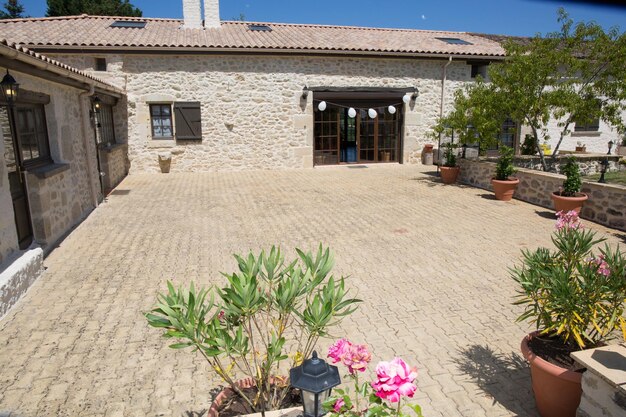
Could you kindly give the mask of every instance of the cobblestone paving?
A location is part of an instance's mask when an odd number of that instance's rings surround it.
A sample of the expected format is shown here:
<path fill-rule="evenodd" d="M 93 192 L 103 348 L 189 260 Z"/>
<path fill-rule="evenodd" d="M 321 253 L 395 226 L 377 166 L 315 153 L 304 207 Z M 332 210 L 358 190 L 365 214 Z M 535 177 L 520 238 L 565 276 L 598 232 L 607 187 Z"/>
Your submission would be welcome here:
<path fill-rule="evenodd" d="M 0 324 L 0 416 L 198 416 L 208 409 L 218 378 L 197 356 L 168 349 L 159 332 L 148 327 L 141 313 L 148 310 L 167 279 L 208 283 L 222 282 L 218 271 L 233 271 L 236 265 L 230 255 L 279 244 L 289 253 L 293 247 L 314 248 L 322 241 L 336 252 L 336 272 L 350 276 L 350 283 L 365 303 L 336 333 L 372 347 L 374 362 L 398 355 L 419 368 L 419 392 L 416 399 L 423 407 L 425 416 L 536 416 L 528 369 L 518 354 L 519 342 L 529 328 L 514 321 L 520 310 L 510 304 L 515 290 L 506 270 L 519 258 L 520 249 L 548 245 L 554 222 L 548 210 L 517 201 L 506 203 L 495 201 L 487 191 L 461 186 L 443 186 L 423 167 L 394 165 L 355 169 L 344 167 L 297 171 L 202 174 L 136 175 L 130 177 L 45 260 L 47 271 Z M 625 237 L 616 235 L 609 240 L 614 243 Z M 331 341 L 323 341 L 320 348 L 325 349 Z M 590 226 L 613 234 L 601 226 Z"/>

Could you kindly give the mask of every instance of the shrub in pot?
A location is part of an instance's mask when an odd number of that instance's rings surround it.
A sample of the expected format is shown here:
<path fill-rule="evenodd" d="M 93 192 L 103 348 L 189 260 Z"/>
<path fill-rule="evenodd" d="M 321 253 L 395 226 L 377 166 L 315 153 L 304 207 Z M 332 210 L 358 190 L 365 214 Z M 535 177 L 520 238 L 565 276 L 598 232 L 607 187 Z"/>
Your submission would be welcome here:
<path fill-rule="evenodd" d="M 441 178 L 444 184 L 451 184 L 456 182 L 461 168 L 457 166 L 456 144 L 448 143 L 443 146 L 445 146 L 444 156 L 445 162 L 440 168 Z"/>
<path fill-rule="evenodd" d="M 575 157 L 570 156 L 562 168 L 562 172 L 566 177 L 560 190 L 552 193 L 552 198 L 557 212 L 564 211 L 562 212 L 575 211 L 579 213 L 584 203 L 589 197 L 585 194 L 580 192 L 582 185 L 582 181 L 579 168 Z"/>
<path fill-rule="evenodd" d="M 526 308 L 517 321 L 527 320 L 535 324 L 537 330 L 524 338 L 521 351 L 530 363 L 533 388 L 538 410 L 543 417 L 574 417 L 581 398 L 581 371 L 576 369 L 569 353 L 601 345 L 620 328 L 626 340 L 626 321 L 623 316 L 626 296 L 626 258 L 619 247 L 613 248 L 605 244 L 599 251 L 594 253 L 593 248 L 606 239 L 596 237 L 595 232 L 583 228 L 575 210 L 567 213 L 559 213 L 557 228 L 552 238 L 555 250 L 540 248 L 534 251 L 523 250 L 522 265 L 511 270 L 512 276 L 519 286 L 517 304 Z"/>
<path fill-rule="evenodd" d="M 512 177 L 516 170 L 513 165 L 514 150 L 510 147 L 502 146 L 496 168 L 496 176 L 491 181 L 494 191 L 496 199 L 510 202 L 519 183 L 519 179 Z"/>
<path fill-rule="evenodd" d="M 168 281 L 168 291 L 158 295 L 154 309 L 145 315 L 150 326 L 166 330 L 162 336 L 178 340 L 169 347 L 198 352 L 228 385 L 234 401 L 240 403 L 242 414 L 279 409 L 289 405 L 284 401 L 292 394 L 288 377 L 280 377 L 281 369 L 294 367 L 311 354 L 319 338 L 328 336 L 328 330 L 354 311 L 359 300 L 349 297 L 343 277 L 337 279 L 330 274 L 334 262 L 332 254 L 321 246 L 315 255 L 296 249 L 299 258 L 287 263 L 279 248 L 272 247 L 268 252 L 262 251 L 257 257 L 251 253 L 244 257 L 235 255 L 240 271 L 224 275 L 228 283 L 223 288 L 196 289 L 193 284 L 188 288 L 176 288 Z M 218 401 L 214 401 L 209 415 L 218 415 Z M 292 355 L 287 355 L 286 346 L 294 350 Z M 218 398 L 224 398 L 225 391 Z"/>

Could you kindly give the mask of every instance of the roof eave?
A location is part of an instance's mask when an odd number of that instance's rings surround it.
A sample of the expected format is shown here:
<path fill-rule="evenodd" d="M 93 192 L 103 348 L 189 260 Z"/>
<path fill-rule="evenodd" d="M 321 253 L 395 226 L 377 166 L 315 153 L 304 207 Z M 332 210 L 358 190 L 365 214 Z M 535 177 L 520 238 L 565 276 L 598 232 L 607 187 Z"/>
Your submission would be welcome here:
<path fill-rule="evenodd" d="M 125 54 L 160 54 L 183 55 L 208 54 L 246 54 L 259 55 L 263 54 L 278 55 L 307 55 L 340 56 L 378 57 L 391 58 L 415 58 L 446 59 L 450 58 L 464 60 L 471 59 L 494 60 L 503 60 L 507 57 L 503 54 L 456 53 L 442 52 L 414 52 L 380 51 L 348 50 L 324 49 L 276 48 L 270 48 L 206 47 L 186 46 L 188 47 L 156 46 L 147 47 L 143 46 L 132 47 L 122 46 L 93 46 L 57 45 L 23 45 L 38 52 L 59 53 L 69 52 L 78 53 L 103 52 Z"/>

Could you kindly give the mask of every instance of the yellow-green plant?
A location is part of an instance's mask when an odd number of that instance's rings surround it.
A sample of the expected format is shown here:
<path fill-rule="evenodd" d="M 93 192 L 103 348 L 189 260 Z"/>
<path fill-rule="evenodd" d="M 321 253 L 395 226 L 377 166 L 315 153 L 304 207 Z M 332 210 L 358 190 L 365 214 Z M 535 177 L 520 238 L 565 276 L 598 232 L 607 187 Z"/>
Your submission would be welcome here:
<path fill-rule="evenodd" d="M 354 311 L 359 300 L 348 297 L 344 277 L 337 279 L 330 275 L 334 262 L 332 254 L 320 245 L 315 255 L 297 249 L 298 259 L 286 263 L 280 250 L 274 247 L 268 252 L 262 251 L 257 257 L 250 253 L 247 257 L 235 256 L 240 271 L 225 275 L 228 284 L 222 288 L 196 290 L 192 282 L 190 289 L 176 288 L 168 281 L 168 292 L 159 295 L 153 310 L 145 315 L 151 326 L 164 329 L 163 337 L 179 339 L 169 347 L 175 349 L 190 348 L 201 355 L 217 373 L 248 405 L 251 411 L 262 413 L 279 408 L 288 393 L 289 383 L 287 378 L 277 379 L 281 371 L 281 362 L 290 361 L 287 366 L 292 367 L 311 354 L 319 338 L 328 336 L 328 330 Z M 235 383 L 236 374 L 254 379 L 258 391 L 256 395 L 245 394 Z M 295 350 L 295 354 L 290 357 L 286 352 L 286 345 Z"/>
<path fill-rule="evenodd" d="M 559 337 L 565 346 L 570 346 L 572 351 L 596 346 L 620 328 L 626 340 L 626 321 L 623 316 L 626 293 L 626 259 L 618 247 L 614 249 L 607 245 L 600 249 L 597 255 L 592 252 L 594 246 L 604 241 L 604 238 L 596 238 L 595 232 L 583 228 L 575 211 L 565 213 L 559 212 L 559 219 L 552 241 L 557 250 L 542 248 L 533 251 L 523 250 L 523 265 L 511 270 L 513 279 L 520 285 L 518 300 L 514 304 L 526 306 L 524 313 L 518 317 L 518 321 L 529 320 L 536 325 L 541 334 Z"/>

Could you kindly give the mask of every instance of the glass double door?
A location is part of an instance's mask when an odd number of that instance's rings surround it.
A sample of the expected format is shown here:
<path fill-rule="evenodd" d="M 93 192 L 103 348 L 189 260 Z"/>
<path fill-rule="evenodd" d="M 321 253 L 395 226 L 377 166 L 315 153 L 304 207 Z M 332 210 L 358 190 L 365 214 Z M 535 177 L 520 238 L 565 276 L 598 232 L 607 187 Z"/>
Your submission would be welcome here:
<path fill-rule="evenodd" d="M 367 109 L 356 110 L 356 117 L 350 117 L 349 108 L 328 106 L 325 111 L 315 110 L 315 138 L 314 161 L 315 165 L 323 165 L 361 163 L 398 162 L 400 147 L 400 121 L 399 110 L 394 113 L 389 112 L 388 106 L 372 108 L 377 112 L 377 116 L 371 119 Z"/>

